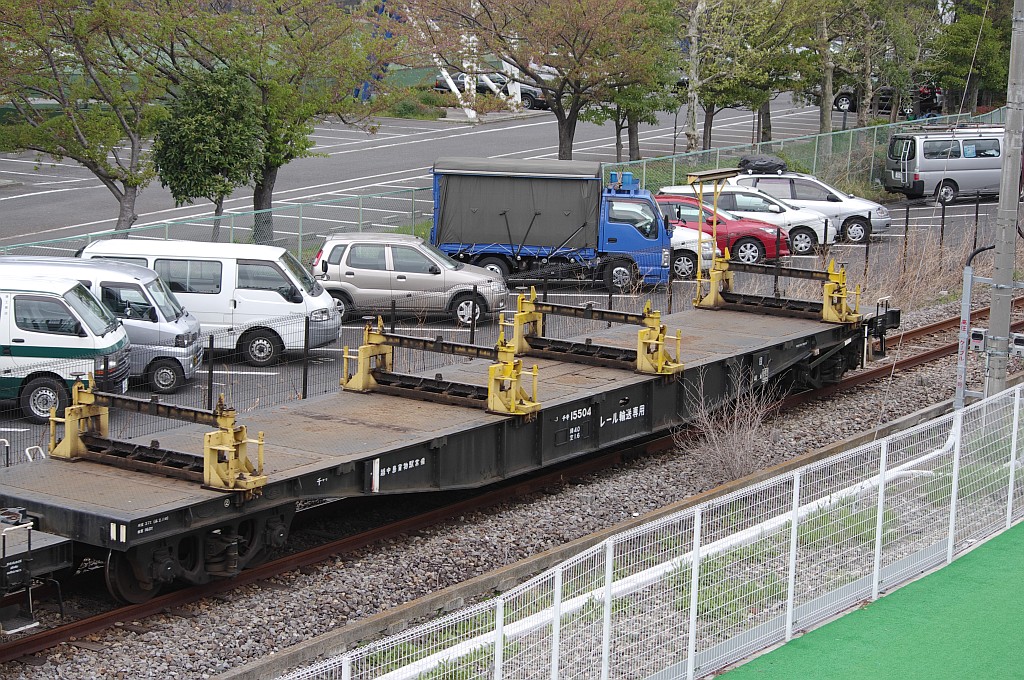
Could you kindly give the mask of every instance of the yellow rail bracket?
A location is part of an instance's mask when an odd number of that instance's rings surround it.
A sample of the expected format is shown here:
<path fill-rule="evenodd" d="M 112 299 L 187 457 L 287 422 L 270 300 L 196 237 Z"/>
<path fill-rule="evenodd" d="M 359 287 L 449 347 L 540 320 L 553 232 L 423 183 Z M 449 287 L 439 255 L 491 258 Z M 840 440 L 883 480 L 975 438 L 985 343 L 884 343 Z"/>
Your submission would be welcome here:
<path fill-rule="evenodd" d="M 853 294 L 854 302 L 852 308 L 849 303 L 850 295 L 847 284 L 847 276 L 845 266 L 836 271 L 834 261 L 830 261 L 828 268 L 828 280 L 823 287 L 823 297 L 822 320 L 826 322 L 841 323 L 858 323 L 863 316 L 859 313 L 859 305 L 861 290 L 859 284 L 855 289 Z"/>
<path fill-rule="evenodd" d="M 248 498 L 259 494 L 259 490 L 267 483 L 267 477 L 264 473 L 264 433 L 260 432 L 256 440 L 247 438 L 247 427 L 235 424 L 236 411 L 232 408 L 226 408 L 222 394 L 214 411 L 219 430 L 206 433 L 204 437 L 204 486 L 217 490 L 246 491 Z M 247 449 L 249 444 L 257 444 L 257 462 L 255 467 L 249 458 Z"/>
<path fill-rule="evenodd" d="M 651 304 L 648 300 L 644 308 L 643 326 L 638 333 L 637 360 L 636 372 L 648 374 L 660 374 L 664 375 L 678 373 L 684 371 L 684 364 L 677 359 L 681 353 L 681 331 L 677 330 L 675 338 L 675 356 L 668 352 L 666 345 L 667 328 L 661 321 L 661 311 L 652 311 Z"/>
<path fill-rule="evenodd" d="M 529 336 L 539 337 L 543 336 L 544 324 L 544 314 L 536 309 L 536 302 L 537 296 L 535 288 L 531 286 L 529 296 L 521 293 L 517 299 L 517 309 L 513 319 L 512 345 L 515 349 L 516 354 L 526 354 L 531 348 L 528 340 Z"/>
<path fill-rule="evenodd" d="M 340 383 L 344 389 L 361 392 L 368 392 L 377 387 L 377 383 L 372 374 L 373 370 L 380 369 L 388 372 L 392 372 L 393 362 L 393 347 L 385 343 L 384 327 L 382 318 L 378 317 L 376 330 L 368 322 L 364 328 L 364 339 L 355 356 L 350 355 L 348 346 L 345 346 L 343 353 L 343 373 Z M 349 362 L 352 358 L 356 359 L 356 371 L 350 375 L 349 368 Z"/>
<path fill-rule="evenodd" d="M 487 411 L 505 415 L 531 415 L 540 409 L 540 404 L 537 399 L 538 377 L 538 370 L 535 364 L 532 370 L 532 395 L 522 387 L 522 361 L 516 358 L 515 345 L 506 341 L 502 332 L 496 345 L 498 356 L 496 362 L 488 368 L 488 386 Z"/>
<path fill-rule="evenodd" d="M 729 292 L 733 290 L 734 284 L 734 272 L 730 271 L 729 264 L 729 253 L 727 248 L 722 257 L 714 257 L 712 263 L 708 278 L 708 291 L 704 294 L 704 283 L 699 281 L 697 287 L 693 305 L 698 308 L 715 309 L 722 307 L 726 301 L 721 297 L 721 292 Z"/>
<path fill-rule="evenodd" d="M 55 409 L 51 409 L 49 451 L 51 457 L 72 460 L 82 457 L 87 452 L 87 448 L 81 437 L 83 433 L 88 432 L 104 438 L 109 438 L 109 407 L 95 404 L 95 398 L 90 387 L 85 385 L 81 380 L 76 380 L 71 391 L 72 403 L 65 408 L 64 418 L 57 417 Z M 61 422 L 64 426 L 64 438 L 57 442 L 57 426 Z M 94 383 L 90 373 L 89 380 L 90 386 Z"/>

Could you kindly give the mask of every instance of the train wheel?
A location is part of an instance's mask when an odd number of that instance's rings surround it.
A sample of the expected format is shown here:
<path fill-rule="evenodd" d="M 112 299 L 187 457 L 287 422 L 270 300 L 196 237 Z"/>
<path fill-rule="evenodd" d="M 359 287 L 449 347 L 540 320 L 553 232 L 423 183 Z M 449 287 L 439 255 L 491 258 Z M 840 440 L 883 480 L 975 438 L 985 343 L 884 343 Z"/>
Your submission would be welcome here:
<path fill-rule="evenodd" d="M 135 574 L 131 562 L 124 553 L 111 550 L 108 554 L 105 565 L 105 579 L 108 590 L 117 601 L 126 604 L 140 604 L 148 601 L 160 593 L 160 584 L 153 584 L 148 588 L 144 587 Z"/>

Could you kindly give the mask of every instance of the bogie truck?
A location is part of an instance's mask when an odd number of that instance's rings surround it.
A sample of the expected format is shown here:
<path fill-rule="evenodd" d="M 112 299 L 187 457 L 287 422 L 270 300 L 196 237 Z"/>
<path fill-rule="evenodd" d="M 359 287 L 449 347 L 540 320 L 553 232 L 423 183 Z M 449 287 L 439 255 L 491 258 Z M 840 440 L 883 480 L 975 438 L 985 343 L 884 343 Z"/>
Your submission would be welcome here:
<path fill-rule="evenodd" d="M 640 188 L 631 173 L 611 173 L 611 182 L 605 187 L 600 163 L 571 161 L 472 158 L 443 158 L 436 160 L 433 171 L 434 219 L 430 241 L 457 260 L 484 267 L 505 277 L 512 275 L 560 277 L 564 273 L 602 282 L 610 291 L 623 292 L 641 284 L 654 285 L 668 283 L 672 233 L 650 193 Z"/>

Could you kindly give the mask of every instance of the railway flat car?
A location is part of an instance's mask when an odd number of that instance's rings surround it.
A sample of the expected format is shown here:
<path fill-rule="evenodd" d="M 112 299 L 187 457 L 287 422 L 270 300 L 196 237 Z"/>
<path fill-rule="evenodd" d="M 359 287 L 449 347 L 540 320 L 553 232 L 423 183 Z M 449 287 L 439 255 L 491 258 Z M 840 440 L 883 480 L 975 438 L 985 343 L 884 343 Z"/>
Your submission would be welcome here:
<path fill-rule="evenodd" d="M 807 387 L 838 381 L 846 370 L 860 366 L 871 338 L 898 324 L 898 312 L 868 318 L 852 312 L 839 321 L 823 322 L 821 305 L 807 312 L 784 305 L 731 298 L 717 310 L 695 309 L 665 316 L 547 305 L 534 299 L 524 301 L 509 328 L 514 341 L 488 348 L 384 334 L 367 326 L 364 346 L 346 358 L 342 391 L 244 414 L 245 426 L 235 423 L 236 414 L 222 404 L 211 413 L 79 389 L 65 419 L 51 424 L 51 458 L 36 463 L 0 470 L 0 505 L 23 506 L 41 529 L 74 541 L 77 554 L 105 560 L 107 585 L 116 600 L 144 602 L 172 580 L 197 583 L 234 575 L 285 543 L 298 500 L 400 494 L 480 487 L 563 461 L 662 434 L 689 420 L 694 410 L 735 397 L 738 390 L 767 384 Z M 104 404 L 162 415 L 175 415 L 193 422 L 140 441 L 110 440 Z M 440 350 L 478 357 L 444 369 L 404 375 L 391 372 L 389 350 L 394 346 Z M 577 338 L 559 340 L 542 337 L 545 313 L 561 313 L 624 323 Z M 764 315 L 725 307 L 774 311 Z"/>

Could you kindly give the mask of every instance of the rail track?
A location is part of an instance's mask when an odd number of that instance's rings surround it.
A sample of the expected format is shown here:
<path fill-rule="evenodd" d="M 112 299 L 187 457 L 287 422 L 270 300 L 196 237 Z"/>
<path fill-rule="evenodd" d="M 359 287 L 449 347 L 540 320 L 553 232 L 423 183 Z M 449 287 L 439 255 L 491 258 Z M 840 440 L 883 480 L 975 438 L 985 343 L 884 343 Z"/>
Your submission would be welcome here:
<path fill-rule="evenodd" d="M 288 572 L 313 565 L 335 556 L 345 554 L 390 538 L 431 526 L 475 510 L 492 506 L 610 467 L 630 458 L 671 448 L 676 443 L 673 434 L 650 438 L 627 447 L 554 468 L 518 481 L 506 483 L 449 504 L 304 550 L 277 558 L 243 572 L 234 578 L 170 592 L 144 603 L 121 607 L 0 643 L 0 663 L 16 660 L 105 630 L 117 625 L 176 610 L 203 599 L 221 595 L 240 586 L 263 582 Z M 908 355 L 874 368 L 860 370 L 848 376 L 838 384 L 792 396 L 786 399 L 782 408 L 789 409 L 821 397 L 835 394 L 956 353 L 958 346 L 957 332 L 960 320 L 957 316 L 906 331 L 895 337 L 888 350 L 893 353 L 909 351 Z M 987 308 L 972 313 L 972 321 L 983 318 L 989 313 Z M 1014 302 L 1015 311 L 1024 309 L 1024 298 Z M 1015 330 L 1024 328 L 1024 319 L 1010 325 Z M 920 344 L 927 345 L 919 351 L 910 348 Z"/>

